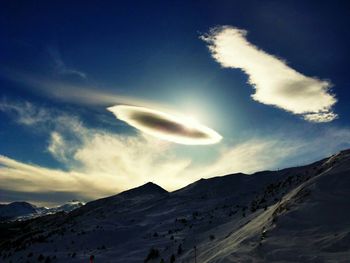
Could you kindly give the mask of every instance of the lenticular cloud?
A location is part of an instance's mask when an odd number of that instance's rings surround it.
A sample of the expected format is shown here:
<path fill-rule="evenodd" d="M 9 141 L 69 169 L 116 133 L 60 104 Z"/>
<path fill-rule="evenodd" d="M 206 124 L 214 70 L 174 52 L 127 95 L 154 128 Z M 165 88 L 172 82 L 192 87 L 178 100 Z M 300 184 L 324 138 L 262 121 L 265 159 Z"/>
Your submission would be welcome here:
<path fill-rule="evenodd" d="M 249 82 L 255 89 L 255 93 L 251 96 L 254 100 L 264 104 L 275 106 L 295 114 L 301 115 L 304 119 L 313 122 L 328 122 L 334 120 L 337 116 L 331 109 L 336 102 L 335 96 L 329 92 L 331 86 L 331 82 L 305 76 L 291 68 L 282 60 L 261 50 L 246 40 L 247 31 L 241 30 L 233 27 L 225 26 L 212 29 L 209 34 L 201 37 L 208 45 L 210 51 L 214 59 L 224 67 L 233 68 L 241 68 L 249 77 Z"/>
<path fill-rule="evenodd" d="M 124 105 L 120 105 L 116 106 L 110 107 L 107 109 L 112 112 L 117 118 L 125 122 L 143 132 L 161 139 L 181 144 L 196 145 L 213 144 L 219 142 L 222 138 L 217 132 L 191 119 L 182 116 L 165 113 L 160 111 L 143 107 Z"/>

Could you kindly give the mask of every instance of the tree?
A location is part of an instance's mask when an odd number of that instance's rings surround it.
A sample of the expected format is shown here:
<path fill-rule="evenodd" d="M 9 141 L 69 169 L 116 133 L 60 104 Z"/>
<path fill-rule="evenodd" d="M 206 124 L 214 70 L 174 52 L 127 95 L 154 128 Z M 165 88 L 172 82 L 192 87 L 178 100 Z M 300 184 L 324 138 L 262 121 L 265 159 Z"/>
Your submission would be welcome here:
<path fill-rule="evenodd" d="M 182 250 L 183 252 L 182 248 L 182 244 L 179 244 L 178 249 L 177 251 L 178 255 L 182 254 Z"/>
<path fill-rule="evenodd" d="M 148 261 L 159 257 L 159 251 L 157 249 L 151 248 L 145 260 L 144 261 L 145 263 L 148 262 Z"/>
<path fill-rule="evenodd" d="M 194 246 L 194 251 L 195 263 L 197 263 L 197 248 L 198 247 Z"/>

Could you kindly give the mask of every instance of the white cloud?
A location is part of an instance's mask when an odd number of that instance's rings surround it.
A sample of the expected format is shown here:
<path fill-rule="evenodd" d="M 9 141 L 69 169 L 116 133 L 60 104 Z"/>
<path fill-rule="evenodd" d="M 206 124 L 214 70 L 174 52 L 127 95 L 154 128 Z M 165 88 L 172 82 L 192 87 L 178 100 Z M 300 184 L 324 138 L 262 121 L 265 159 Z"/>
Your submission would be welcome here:
<path fill-rule="evenodd" d="M 337 118 L 337 114 L 336 114 L 332 112 L 324 112 L 322 113 L 309 113 L 304 115 L 304 119 L 311 122 L 320 122 L 318 123 L 325 122 L 329 122 Z"/>
<path fill-rule="evenodd" d="M 114 194 L 151 181 L 171 191 L 180 188 L 201 178 L 205 178 L 238 172 L 250 173 L 262 170 L 280 168 L 282 163 L 287 166 L 309 162 L 330 154 L 338 150 L 349 146 L 350 138 L 350 129 L 333 129 L 323 133 L 314 139 L 306 139 L 296 137 L 290 138 L 274 135 L 274 138 L 253 138 L 248 141 L 234 145 L 224 144 L 217 145 L 219 152 L 214 159 L 201 163 L 194 158 L 179 155 L 178 146 L 158 139 L 140 134 L 134 135 L 123 135 L 99 129 L 88 128 L 77 117 L 66 114 L 38 108 L 32 105 L 34 116 L 37 111 L 45 111 L 48 117 L 44 123 L 40 122 L 32 123 L 37 127 L 42 124 L 49 137 L 48 152 L 65 166 L 65 170 L 54 169 L 17 161 L 8 157 L 0 156 L 0 190 L 16 192 L 23 196 L 23 193 L 34 202 L 45 203 L 50 194 L 65 193 L 70 196 L 82 197 L 86 200 Z M 297 161 L 295 156 L 301 156 Z M 16 115 L 19 120 L 23 117 Z M 15 104 L 20 108 L 21 104 Z"/>
<path fill-rule="evenodd" d="M 34 107 L 32 103 L 28 102 L 21 103 L 15 102 L 10 102 L 3 98 L 1 102 L 0 100 L 0 111 L 2 111 L 11 115 L 14 115 L 15 118 L 18 123 L 26 125 L 34 125 L 40 123 L 46 122 L 50 117 L 49 114 L 46 109 Z"/>
<path fill-rule="evenodd" d="M 0 183 L 2 191 L 8 191 L 9 190 L 13 192 L 24 193 L 30 198 L 32 194 L 40 193 L 61 192 L 71 193 L 86 198 L 96 198 L 115 193 L 116 191 L 115 186 L 111 182 L 113 176 L 95 177 L 76 171 L 66 171 L 47 168 L 32 164 L 28 164 L 0 155 Z M 33 200 L 37 202 L 45 202 L 47 200 L 43 198 L 42 200 Z M 6 201 L 6 196 L 2 196 L 2 202 Z M 53 198 L 49 196 L 45 197 L 52 200 Z"/>
<path fill-rule="evenodd" d="M 223 150 L 215 161 L 210 164 L 195 165 L 192 159 L 186 159 L 175 155 L 172 151 L 171 145 L 150 137 L 138 136 L 120 136 L 108 133 L 86 130 L 87 134 L 79 134 L 86 138 L 82 144 L 77 147 L 75 153 L 70 156 L 76 163 L 65 158 L 70 151 L 69 143 L 61 143 L 55 144 L 55 150 L 50 152 L 69 166 L 68 171 L 47 168 L 36 165 L 23 163 L 0 155 L 0 184 L 2 190 L 10 190 L 30 195 L 36 193 L 62 192 L 73 193 L 86 199 L 93 199 L 114 194 L 124 190 L 132 188 L 150 181 L 160 185 L 170 191 L 183 187 L 201 178 L 207 178 L 234 172 L 253 172 L 261 169 L 273 167 L 277 162 L 286 157 L 288 150 L 271 152 L 268 159 L 264 153 L 275 143 L 255 140 L 235 147 L 229 147 Z M 33 200 L 38 203 L 45 203 L 45 200 Z"/>
<path fill-rule="evenodd" d="M 249 83 L 255 88 L 255 92 L 252 96 L 253 99 L 264 104 L 275 106 L 295 114 L 301 115 L 307 120 L 313 122 L 326 122 L 331 121 L 338 116 L 332 112 L 332 107 L 336 102 L 336 98 L 329 91 L 331 84 L 329 81 L 308 77 L 289 67 L 286 62 L 276 57 L 265 52 L 252 44 L 246 39 L 247 31 L 241 30 L 233 27 L 223 26 L 211 30 L 209 34 L 201 37 L 208 43 L 209 49 L 214 59 L 224 67 L 242 69 L 249 77 Z"/>
<path fill-rule="evenodd" d="M 68 148 L 67 144 L 62 135 L 59 133 L 55 131 L 51 133 L 50 138 L 50 142 L 47 149 L 55 158 L 64 162 L 67 162 L 68 159 L 66 155 L 66 151 L 64 149 Z"/>
<path fill-rule="evenodd" d="M 171 114 L 150 108 L 126 105 L 116 105 L 108 108 L 106 108 L 116 116 L 116 118 L 125 122 L 146 134 L 165 140 L 180 144 L 193 145 L 200 145 L 215 144 L 222 140 L 222 136 L 212 129 L 201 124 L 196 120 L 183 115 L 176 114 Z"/>
<path fill-rule="evenodd" d="M 205 178 L 231 172 L 251 172 L 261 168 L 272 167 L 279 158 L 272 158 L 268 160 L 261 158 L 262 152 L 267 150 L 272 144 L 265 141 L 254 140 L 235 147 L 227 147 L 222 149 L 218 157 L 209 164 L 198 163 L 192 158 L 179 156 L 173 144 L 142 134 L 132 135 L 121 135 L 98 129 L 87 128 L 77 117 L 72 116 L 47 109 L 40 109 L 31 104 L 32 112 L 35 116 L 37 111 L 45 111 L 45 121 L 38 122 L 22 123 L 26 125 L 34 125 L 49 134 L 49 141 L 47 149 L 49 153 L 63 164 L 66 170 L 51 169 L 17 161 L 4 156 L 0 156 L 0 184 L 2 189 L 28 193 L 67 192 L 90 199 L 113 194 L 151 181 L 160 185 L 168 190 L 175 190 L 201 178 Z M 17 112 L 15 116 L 19 119 L 23 119 L 21 105 L 16 103 Z M 282 158 L 286 156 L 280 153 L 278 157 Z M 33 118 L 30 114 L 27 118 Z M 44 200 L 36 200 L 37 203 Z"/>

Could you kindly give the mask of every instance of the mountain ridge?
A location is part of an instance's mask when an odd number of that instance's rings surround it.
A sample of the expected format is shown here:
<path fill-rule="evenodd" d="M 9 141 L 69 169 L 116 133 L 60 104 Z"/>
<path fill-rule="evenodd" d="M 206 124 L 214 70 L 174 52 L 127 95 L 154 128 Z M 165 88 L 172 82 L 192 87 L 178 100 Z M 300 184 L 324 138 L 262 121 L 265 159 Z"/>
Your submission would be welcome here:
<path fill-rule="evenodd" d="M 77 208 L 82 206 L 86 203 L 75 200 L 73 200 L 61 205 L 50 208 L 37 206 L 28 202 L 23 201 L 19 201 L 13 202 L 6 204 L 0 204 L 0 221 L 26 220 L 45 215 L 49 214 L 53 214 L 59 212 L 70 212 Z"/>
<path fill-rule="evenodd" d="M 5 229 L 27 229 L 22 233 L 14 231 L 6 238 L 0 238 L 0 256 L 4 261 L 25 262 L 28 253 L 58 262 L 80 262 L 88 259 L 91 254 L 100 262 L 121 262 L 126 263 L 145 262 L 152 248 L 155 257 L 148 260 L 149 263 L 168 262 L 173 255 L 180 262 L 194 262 L 194 247 L 196 247 L 197 262 L 205 263 L 228 262 L 332 262 L 345 262 L 350 256 L 350 226 L 348 222 L 347 201 L 350 197 L 350 150 L 345 150 L 326 158 L 308 165 L 283 169 L 276 171 L 263 171 L 251 175 L 239 174 L 199 180 L 177 191 L 169 192 L 152 183 L 147 183 L 139 187 L 105 198 L 93 201 L 67 214 L 60 213 L 6 226 Z M 335 219 L 331 215 L 337 215 Z"/>

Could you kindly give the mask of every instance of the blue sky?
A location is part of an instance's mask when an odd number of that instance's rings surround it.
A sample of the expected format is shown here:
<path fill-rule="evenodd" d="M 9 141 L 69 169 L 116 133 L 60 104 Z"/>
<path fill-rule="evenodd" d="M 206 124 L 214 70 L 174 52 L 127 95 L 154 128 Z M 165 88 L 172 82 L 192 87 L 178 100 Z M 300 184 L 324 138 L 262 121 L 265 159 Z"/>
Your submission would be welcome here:
<path fill-rule="evenodd" d="M 2 1 L 0 8 L 0 186 L 0 202 L 27 200 L 37 203 L 51 205 L 74 198 L 88 200 L 115 193 L 149 181 L 155 182 L 171 191 L 201 178 L 242 171 L 249 173 L 264 169 L 274 169 L 311 162 L 350 146 L 349 99 L 347 68 L 349 40 L 349 7 L 346 1 L 213 1 L 133 2 L 123 3 L 112 2 L 16 1 Z M 146 135 L 116 118 L 107 108 L 121 103 L 120 97 L 133 101 L 138 105 L 168 108 L 181 114 L 193 116 L 223 136 L 221 143 L 203 146 L 183 145 L 166 142 Z M 320 108 L 329 117 L 326 121 L 318 122 Z M 281 85 L 287 79 L 292 79 L 292 84 Z M 238 33 L 238 29 L 245 30 L 247 35 Z M 250 52 L 257 55 L 248 59 Z"/>

